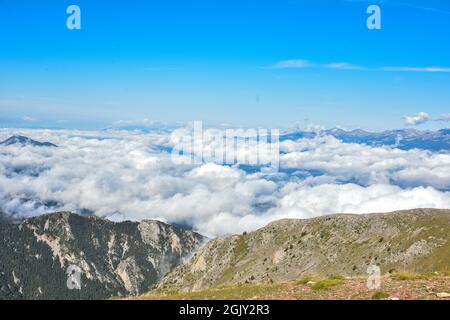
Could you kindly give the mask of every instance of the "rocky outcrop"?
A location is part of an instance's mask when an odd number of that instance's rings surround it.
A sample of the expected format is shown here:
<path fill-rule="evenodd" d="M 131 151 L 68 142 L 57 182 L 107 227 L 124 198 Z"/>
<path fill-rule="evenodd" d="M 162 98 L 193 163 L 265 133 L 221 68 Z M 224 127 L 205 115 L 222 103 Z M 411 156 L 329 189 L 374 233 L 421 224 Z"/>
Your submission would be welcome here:
<path fill-rule="evenodd" d="M 184 261 L 192 256 L 193 252 L 198 249 L 205 239 L 195 232 L 180 229 L 157 221 L 129 222 L 116 223 L 98 218 L 81 216 L 69 213 L 55 213 L 30 219 L 20 224 L 0 224 L 0 299 L 75 299 L 104 298 L 112 296 L 134 295 L 147 291 L 159 281 L 165 274 Z M 67 271 L 71 266 L 80 270 L 81 289 L 71 289 L 67 285 L 68 276 Z"/>

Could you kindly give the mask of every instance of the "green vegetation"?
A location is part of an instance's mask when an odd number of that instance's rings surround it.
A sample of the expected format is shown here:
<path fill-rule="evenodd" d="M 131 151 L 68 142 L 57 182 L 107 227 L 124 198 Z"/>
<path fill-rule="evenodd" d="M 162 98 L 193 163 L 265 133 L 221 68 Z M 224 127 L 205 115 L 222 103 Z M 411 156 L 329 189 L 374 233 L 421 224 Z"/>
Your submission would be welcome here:
<path fill-rule="evenodd" d="M 335 286 L 343 284 L 345 281 L 345 279 L 343 277 L 339 276 L 331 276 L 331 277 L 324 279 L 321 280 L 312 285 L 312 289 L 315 290 L 325 290 Z"/>
<path fill-rule="evenodd" d="M 242 255 L 246 254 L 247 250 L 247 246 L 246 239 L 247 234 L 240 235 L 236 242 L 235 252 L 235 256 L 238 257 Z"/>
<path fill-rule="evenodd" d="M 375 300 L 379 300 L 386 299 L 390 297 L 390 294 L 384 291 L 378 290 L 377 292 L 376 290 L 372 296 L 372 299 Z"/>
<path fill-rule="evenodd" d="M 147 294 L 137 298 L 142 299 L 180 300 L 186 299 L 193 300 L 219 300 L 250 299 L 256 299 L 269 294 L 283 294 L 283 287 L 281 284 L 275 285 L 265 285 L 243 284 L 242 285 L 230 286 L 225 286 L 218 288 L 203 290 L 202 291 L 186 292 L 172 291 L 161 294 Z"/>
<path fill-rule="evenodd" d="M 426 280 L 436 276 L 438 275 L 435 273 L 426 273 L 422 274 L 411 272 L 403 271 L 405 272 L 398 272 L 391 274 L 391 279 L 399 281 L 414 280 Z"/>
<path fill-rule="evenodd" d="M 276 300 L 280 299 L 287 300 L 293 299 L 300 300 L 322 300 L 326 299 L 349 300 L 355 299 L 372 300 L 379 300 L 394 297 L 399 299 L 422 300 L 437 299 L 436 292 L 449 292 L 450 284 L 450 277 L 438 276 L 426 280 L 392 281 L 387 275 L 383 280 L 383 289 L 375 291 L 371 290 L 366 287 L 367 278 L 363 277 L 348 278 L 343 279 L 340 275 L 322 279 L 311 276 L 306 276 L 295 281 L 279 282 L 275 284 L 257 284 L 225 285 L 218 287 L 196 291 L 188 291 L 178 290 L 151 292 L 145 295 L 131 298 L 131 299 L 154 300 L 233 300 L 237 299 L 250 300 Z M 316 290 L 312 288 L 319 286 L 321 288 Z"/>
<path fill-rule="evenodd" d="M 309 275 L 308 275 L 298 279 L 297 279 L 291 282 L 295 285 L 311 285 L 312 290 L 322 290 L 339 285 L 345 283 L 345 278 L 341 276 L 337 275 L 331 276 L 327 278 L 321 278 L 317 276 Z"/>
<path fill-rule="evenodd" d="M 309 282 L 313 282 L 318 279 L 317 278 L 317 277 L 310 275 L 308 275 L 293 281 L 294 284 L 299 285 L 304 285 L 308 283 Z"/>

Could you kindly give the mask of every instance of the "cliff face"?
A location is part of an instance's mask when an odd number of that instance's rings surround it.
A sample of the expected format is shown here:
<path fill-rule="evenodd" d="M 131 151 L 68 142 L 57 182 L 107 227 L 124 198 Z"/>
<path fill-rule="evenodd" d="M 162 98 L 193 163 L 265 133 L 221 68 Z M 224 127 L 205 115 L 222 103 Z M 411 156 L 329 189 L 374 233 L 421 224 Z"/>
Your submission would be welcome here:
<path fill-rule="evenodd" d="M 254 232 L 211 241 L 196 254 L 188 263 L 177 268 L 167 275 L 158 286 L 158 290 L 177 290 L 186 291 L 203 289 L 225 285 L 248 283 L 269 283 L 300 278 L 305 275 L 318 275 L 367 276 L 367 267 L 374 264 L 379 265 L 383 274 L 395 271 L 429 272 L 450 270 L 450 210 L 419 209 L 385 214 L 353 215 L 340 214 L 305 220 L 280 220 Z"/>
<path fill-rule="evenodd" d="M 92 217 L 85 217 L 68 213 L 55 213 L 30 219 L 20 224 L 0 224 L 0 299 L 70 299 L 103 298 L 114 296 L 138 294 L 147 291 L 159 281 L 165 274 L 190 257 L 200 246 L 205 239 L 197 233 L 173 227 L 157 221 L 129 222 L 114 223 L 110 221 Z M 68 290 L 67 281 L 67 269 L 72 265 L 81 269 L 81 289 Z"/>

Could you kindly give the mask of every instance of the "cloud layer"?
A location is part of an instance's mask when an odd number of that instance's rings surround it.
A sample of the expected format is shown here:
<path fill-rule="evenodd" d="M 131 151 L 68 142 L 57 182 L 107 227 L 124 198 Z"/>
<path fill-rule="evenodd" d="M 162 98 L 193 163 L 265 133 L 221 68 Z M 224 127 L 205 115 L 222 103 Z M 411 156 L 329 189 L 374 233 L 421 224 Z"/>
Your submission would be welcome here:
<path fill-rule="evenodd" d="M 57 210 L 66 210 L 93 214 L 113 220 L 129 220 L 157 219 L 171 223 L 187 225 L 207 235 L 216 236 L 255 229 L 271 221 L 282 218 L 303 218 L 338 212 L 363 213 L 422 207 L 450 208 L 450 155 L 416 150 L 405 151 L 384 147 L 375 148 L 363 145 L 343 143 L 330 136 L 281 142 L 281 170 L 277 173 L 246 171 L 237 166 L 223 166 L 215 164 L 191 165 L 174 164 L 170 156 L 170 149 L 173 145 L 170 134 L 165 132 L 147 133 L 109 130 L 99 132 L 1 129 L 0 140 L 19 133 L 40 141 L 47 141 L 57 144 L 58 148 L 21 147 L 17 146 L 0 147 L 0 210 L 11 216 L 27 217 Z"/>

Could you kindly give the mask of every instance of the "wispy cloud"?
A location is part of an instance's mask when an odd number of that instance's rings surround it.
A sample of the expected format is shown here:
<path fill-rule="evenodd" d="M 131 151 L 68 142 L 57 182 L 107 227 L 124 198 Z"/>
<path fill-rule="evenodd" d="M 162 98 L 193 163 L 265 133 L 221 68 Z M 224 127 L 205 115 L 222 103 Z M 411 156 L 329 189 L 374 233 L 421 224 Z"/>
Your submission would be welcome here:
<path fill-rule="evenodd" d="M 37 119 L 29 116 L 24 116 L 22 119 L 23 121 L 28 122 L 34 122 L 38 121 Z"/>
<path fill-rule="evenodd" d="M 272 69 L 300 69 L 313 67 L 318 68 L 323 68 L 341 70 L 361 70 L 366 68 L 346 62 L 337 62 L 322 64 L 318 63 L 314 63 L 308 60 L 302 59 L 292 59 L 290 60 L 283 60 L 276 63 L 268 67 Z"/>
<path fill-rule="evenodd" d="M 450 11 L 439 8 L 434 7 L 430 7 L 422 6 L 405 2 L 404 2 L 392 1 L 394 2 L 389 2 L 393 5 L 403 6 L 408 7 L 415 9 L 421 10 L 428 11 L 436 12 L 446 14 L 450 14 Z"/>
<path fill-rule="evenodd" d="M 270 67 L 270 68 L 279 69 L 287 69 L 304 68 L 311 67 L 314 65 L 313 64 L 306 60 L 300 59 L 294 59 L 290 60 L 286 60 L 280 61 L 271 66 Z"/>
<path fill-rule="evenodd" d="M 286 60 L 280 61 L 266 68 L 273 69 L 301 69 L 314 67 L 315 68 L 321 68 L 337 70 L 370 71 L 402 72 L 411 72 L 434 73 L 450 73 L 450 68 L 446 67 L 439 67 L 435 66 L 431 67 L 400 66 L 367 67 L 347 62 L 315 63 L 308 60 L 302 59 L 292 59 L 290 60 Z"/>
<path fill-rule="evenodd" d="M 367 68 L 359 66 L 350 63 L 344 62 L 340 62 L 338 63 L 332 63 L 324 65 L 324 67 L 331 69 L 342 70 L 363 70 Z"/>
<path fill-rule="evenodd" d="M 450 73 L 450 68 L 434 67 L 382 67 L 381 69 L 382 71 L 399 72 L 420 72 L 439 73 Z"/>
<path fill-rule="evenodd" d="M 424 6 L 402 1 L 396 1 L 374 0 L 344 0 L 347 2 L 351 2 L 356 3 L 360 2 L 367 3 L 382 5 L 400 6 L 425 11 L 429 11 L 444 14 L 450 14 L 450 11 L 441 8 Z"/>
<path fill-rule="evenodd" d="M 438 121 L 450 122 L 450 113 L 447 114 L 443 115 L 442 115 L 436 118 L 437 122 Z"/>
<path fill-rule="evenodd" d="M 445 114 L 437 117 L 431 117 L 428 113 L 424 112 L 419 112 L 419 113 L 409 116 L 404 116 L 405 124 L 409 125 L 414 126 L 426 123 L 430 121 L 445 122 L 450 122 L 450 112 L 449 114 Z"/>

